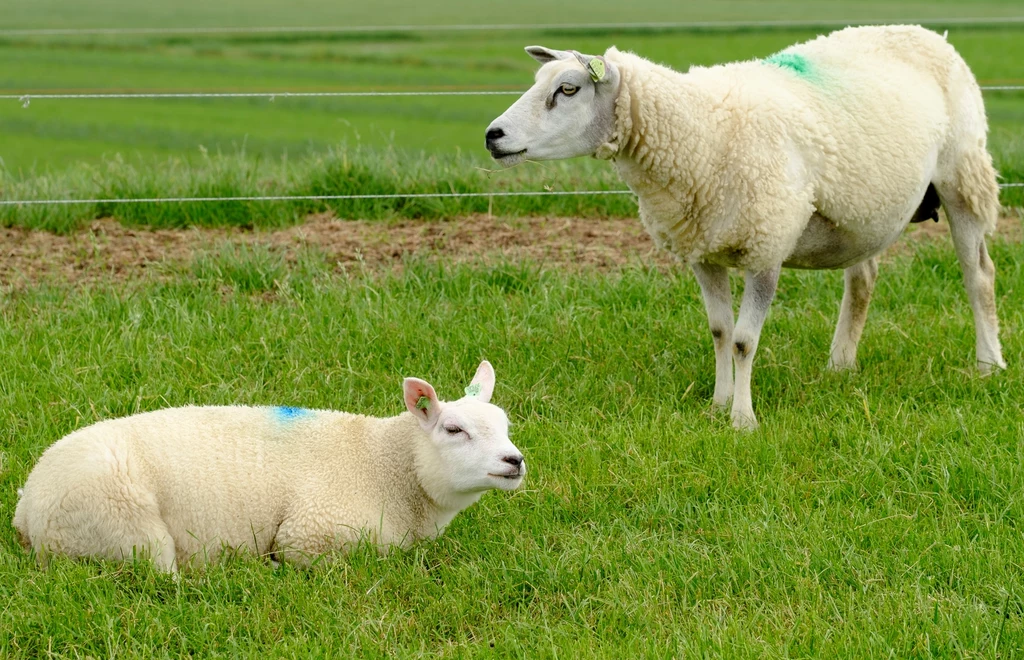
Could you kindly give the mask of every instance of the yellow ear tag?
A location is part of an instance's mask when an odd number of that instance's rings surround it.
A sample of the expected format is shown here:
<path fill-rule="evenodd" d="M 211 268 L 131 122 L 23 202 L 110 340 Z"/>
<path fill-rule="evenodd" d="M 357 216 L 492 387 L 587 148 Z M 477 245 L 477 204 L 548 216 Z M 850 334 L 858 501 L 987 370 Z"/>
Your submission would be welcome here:
<path fill-rule="evenodd" d="M 604 62 L 597 58 L 593 58 L 588 64 L 588 68 L 593 81 L 598 82 L 602 81 L 606 73 L 606 68 Z"/>
<path fill-rule="evenodd" d="M 425 396 L 421 396 L 417 401 L 415 406 L 417 409 L 426 410 L 429 408 L 429 399 Z"/>
<path fill-rule="evenodd" d="M 479 396 L 481 389 L 481 383 L 473 383 L 465 388 L 465 392 L 466 396 L 475 397 Z"/>

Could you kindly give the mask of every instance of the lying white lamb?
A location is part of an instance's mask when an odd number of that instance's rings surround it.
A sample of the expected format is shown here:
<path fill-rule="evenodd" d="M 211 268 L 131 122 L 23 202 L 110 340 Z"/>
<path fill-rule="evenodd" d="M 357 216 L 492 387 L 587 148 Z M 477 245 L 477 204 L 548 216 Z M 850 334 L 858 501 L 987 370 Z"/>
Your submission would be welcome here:
<path fill-rule="evenodd" d="M 438 535 L 459 512 L 476 502 L 487 489 L 517 489 L 527 471 L 523 456 L 508 438 L 508 420 L 503 410 L 489 403 L 495 383 L 493 367 L 484 360 L 462 399 L 441 403 L 430 383 L 414 378 L 404 379 L 405 414 L 383 419 L 340 412 L 277 407 L 188 407 L 168 409 L 100 422 L 70 434 L 47 449 L 29 475 L 14 515 L 14 527 L 44 565 L 49 554 L 119 559 L 148 555 L 161 570 L 174 572 L 189 561 L 210 561 L 226 548 L 242 549 L 303 565 L 323 553 L 366 538 L 384 548 Z"/>
<path fill-rule="evenodd" d="M 611 159 L 639 200 L 640 219 L 656 242 L 690 264 L 702 289 L 716 352 L 715 406 L 724 407 L 733 396 L 732 419 L 737 427 L 756 427 L 750 392 L 752 362 L 781 268 L 845 269 L 845 289 L 831 351 L 832 368 L 853 368 L 877 271 L 876 255 L 896 240 L 908 223 L 936 217 L 940 201 L 945 208 L 975 319 L 977 362 L 982 372 L 1005 367 L 999 342 L 994 290 L 994 270 L 983 237 L 995 227 L 999 204 L 996 177 L 986 145 L 987 122 L 979 88 L 969 68 L 944 37 L 916 26 L 850 28 L 792 47 L 764 60 L 693 68 L 685 75 L 612 47 L 602 57 L 530 46 L 526 52 L 542 63 L 534 86 L 487 128 L 486 141 L 492 156 L 503 164 L 591 155 Z M 735 327 L 728 274 L 730 266 L 745 270 L 745 287 Z"/>

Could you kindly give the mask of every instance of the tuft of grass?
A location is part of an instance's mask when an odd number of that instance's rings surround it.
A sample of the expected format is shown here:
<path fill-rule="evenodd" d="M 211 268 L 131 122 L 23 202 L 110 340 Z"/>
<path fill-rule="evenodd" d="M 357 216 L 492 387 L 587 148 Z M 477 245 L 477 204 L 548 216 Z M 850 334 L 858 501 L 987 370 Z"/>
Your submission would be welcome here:
<path fill-rule="evenodd" d="M 243 244 L 225 244 L 218 249 L 198 255 L 193 261 L 192 268 L 193 274 L 198 282 L 232 287 L 242 293 L 269 292 L 280 286 L 285 277 L 285 262 L 283 256 L 274 252 L 264 245 L 251 245 Z"/>
<path fill-rule="evenodd" d="M 510 413 L 513 438 L 530 463 L 525 488 L 511 495 L 491 493 L 456 519 L 440 539 L 382 557 L 366 548 L 303 572 L 242 556 L 174 581 L 142 566 L 60 560 L 41 572 L 18 546 L 11 526 L 0 526 L 0 656 L 266 657 L 443 656 L 889 656 L 1013 657 L 1024 641 L 1024 536 L 1024 433 L 1018 392 L 1024 390 L 1024 308 L 1014 302 L 1024 283 L 1020 245 L 996 240 L 992 244 L 1007 370 L 985 379 L 975 375 L 970 311 L 950 245 L 925 243 L 883 265 L 855 373 L 830 374 L 824 367 L 841 292 L 841 273 L 785 271 L 759 348 L 753 391 L 762 429 L 740 434 L 709 410 L 715 361 L 698 288 L 687 273 L 632 266 L 610 272 L 563 272 L 527 262 L 457 265 L 411 259 L 400 270 L 335 272 L 314 254 L 289 263 L 260 248 L 210 249 L 185 270 L 131 283 L 20 288 L 0 294 L 0 510 L 9 512 L 35 458 L 58 437 L 99 419 L 182 404 L 277 404 L 342 409 L 384 416 L 401 412 L 401 377 L 427 377 L 444 398 L 458 397 L 481 357 L 494 363 L 499 378 L 494 400 Z"/>

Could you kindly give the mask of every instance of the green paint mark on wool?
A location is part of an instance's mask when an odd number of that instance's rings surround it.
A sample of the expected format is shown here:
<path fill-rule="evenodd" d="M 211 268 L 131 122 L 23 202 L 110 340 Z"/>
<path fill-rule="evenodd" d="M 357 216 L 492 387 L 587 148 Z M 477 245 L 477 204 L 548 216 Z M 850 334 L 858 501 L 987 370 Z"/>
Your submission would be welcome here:
<path fill-rule="evenodd" d="M 795 53 L 782 51 L 762 60 L 766 63 L 789 69 L 802 77 L 810 79 L 814 77 L 814 71 L 806 57 Z"/>

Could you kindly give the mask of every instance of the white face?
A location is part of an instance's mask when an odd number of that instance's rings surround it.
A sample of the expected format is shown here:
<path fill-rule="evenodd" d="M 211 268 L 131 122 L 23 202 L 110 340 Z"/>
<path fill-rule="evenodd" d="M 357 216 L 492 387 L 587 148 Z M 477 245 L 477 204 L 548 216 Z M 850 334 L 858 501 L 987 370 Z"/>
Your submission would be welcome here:
<path fill-rule="evenodd" d="M 551 160 L 593 155 L 600 145 L 609 140 L 614 128 L 614 108 L 618 90 L 619 75 L 615 67 L 603 59 L 567 51 L 555 51 L 540 47 L 528 47 L 527 52 L 543 64 L 536 76 L 536 83 L 503 114 L 491 123 L 486 133 L 486 145 L 493 158 L 506 167 L 525 160 Z M 595 81 L 596 73 L 586 68 L 594 60 L 598 61 L 596 72 L 602 74 L 599 81 Z"/>
<path fill-rule="evenodd" d="M 453 490 L 460 493 L 470 493 L 492 489 L 513 490 L 521 484 L 526 472 L 526 465 L 521 453 L 509 438 L 509 425 L 507 417 L 502 409 L 489 403 L 482 402 L 472 397 L 443 404 L 432 434 L 442 462 L 448 469 Z"/>
<path fill-rule="evenodd" d="M 480 365 L 465 397 L 452 402 L 439 401 L 433 388 L 429 383 L 415 378 L 406 378 L 403 384 L 406 407 L 417 419 L 423 429 L 429 433 L 436 449 L 436 470 L 442 473 L 429 475 L 445 483 L 445 489 L 457 494 L 472 494 L 492 489 L 513 490 L 521 484 L 526 472 L 526 465 L 522 454 L 510 440 L 508 418 L 502 409 L 489 403 L 495 384 L 493 367 L 485 360 Z"/>

